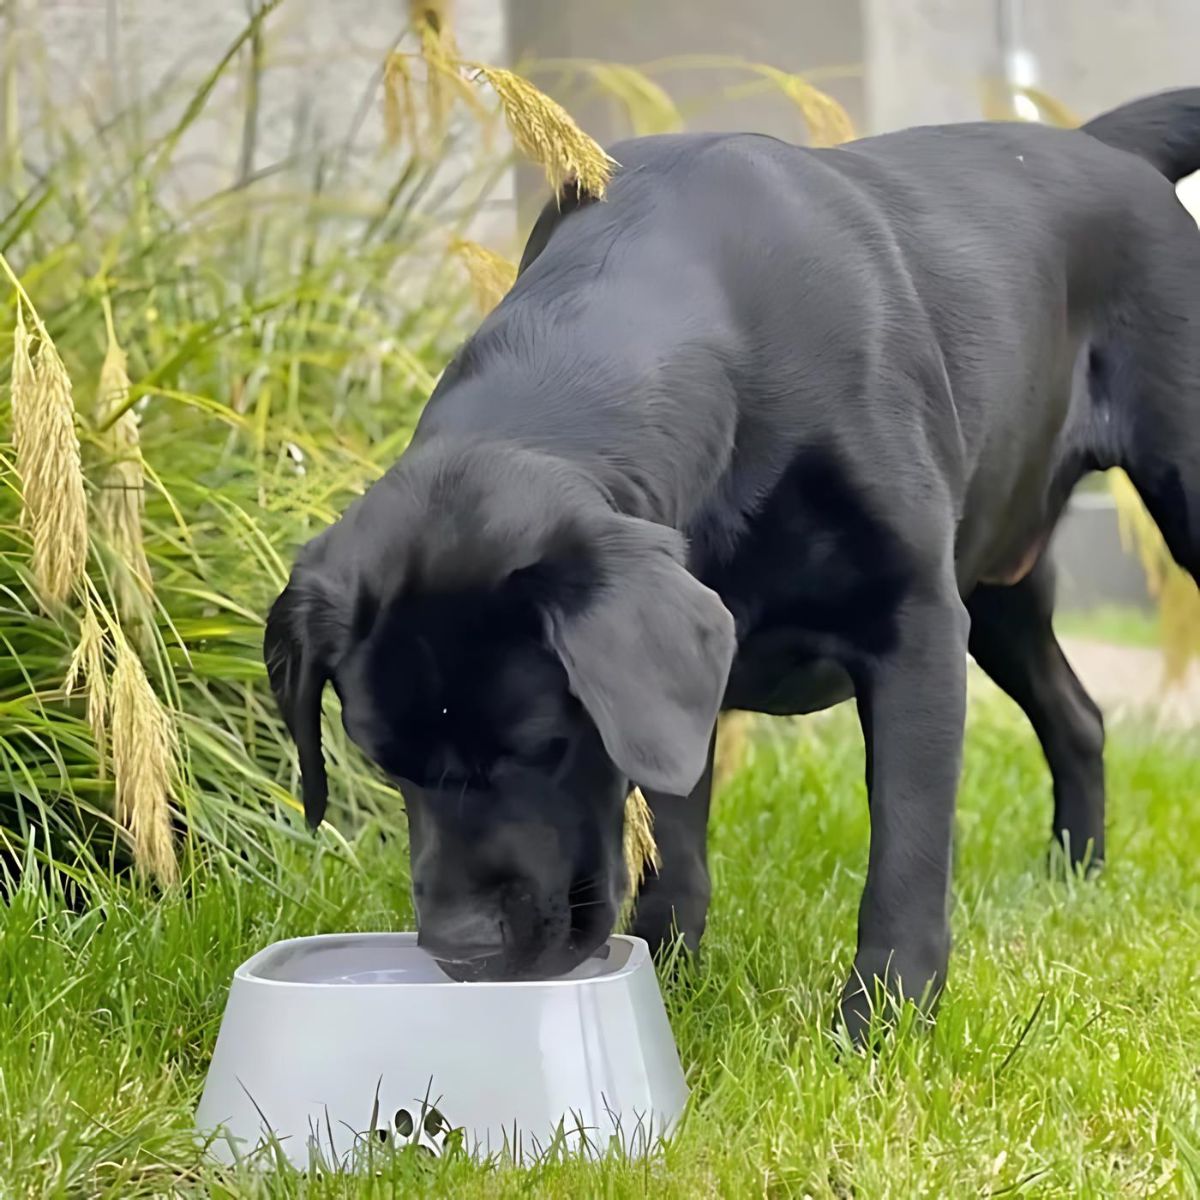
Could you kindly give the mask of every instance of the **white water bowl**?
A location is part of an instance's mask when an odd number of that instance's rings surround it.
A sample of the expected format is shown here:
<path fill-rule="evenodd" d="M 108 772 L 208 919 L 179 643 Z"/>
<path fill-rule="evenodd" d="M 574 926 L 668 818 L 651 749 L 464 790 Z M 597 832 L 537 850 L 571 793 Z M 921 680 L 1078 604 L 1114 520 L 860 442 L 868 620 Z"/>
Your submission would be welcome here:
<path fill-rule="evenodd" d="M 297 938 L 270 945 L 236 970 L 196 1121 L 213 1155 L 226 1162 L 258 1156 L 268 1162 L 280 1151 L 297 1167 L 351 1165 L 372 1137 L 381 1142 L 415 1141 L 437 1152 L 451 1136 L 480 1158 L 499 1152 L 521 1162 L 555 1147 L 598 1154 L 617 1144 L 628 1154 L 643 1155 L 668 1133 L 682 1112 L 688 1093 L 647 946 L 641 939 L 617 935 L 567 976 L 541 981 L 455 983 L 417 943 L 414 933 L 368 933 Z"/>

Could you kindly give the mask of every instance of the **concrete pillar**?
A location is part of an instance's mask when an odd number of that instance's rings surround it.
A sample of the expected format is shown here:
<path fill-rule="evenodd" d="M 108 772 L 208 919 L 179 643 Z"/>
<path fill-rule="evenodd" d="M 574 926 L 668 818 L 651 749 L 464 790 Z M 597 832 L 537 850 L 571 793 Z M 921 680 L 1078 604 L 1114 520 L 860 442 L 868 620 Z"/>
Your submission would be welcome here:
<path fill-rule="evenodd" d="M 1200 3 L 1195 0 L 1106 0 L 1102 5 L 1093 0 L 1024 0 L 1024 25 L 1043 88 L 1068 105 L 1082 120 L 1132 98 L 1168 87 L 1200 84 Z"/>
<path fill-rule="evenodd" d="M 994 69 L 996 50 L 994 0 L 863 0 L 865 36 L 866 124 L 875 133 L 917 125 L 978 119 L 982 114 L 980 87 L 987 72 Z"/>
<path fill-rule="evenodd" d="M 1032 82 L 1084 119 L 1119 103 L 1150 92 L 1200 81 L 1196 49 L 1200 44 L 1200 4 L 1195 0 L 1002 0 L 863 0 L 866 39 L 867 123 L 872 130 L 883 131 L 923 123 L 976 119 L 982 115 L 980 83 L 997 65 L 997 11 L 1003 4 L 1015 17 L 1016 39 L 1026 51 Z"/>
<path fill-rule="evenodd" d="M 538 70 L 537 60 L 579 58 L 634 64 L 690 55 L 735 56 L 801 74 L 817 68 L 850 67 L 855 73 L 822 85 L 845 105 L 857 126 L 865 116 L 861 63 L 863 55 L 863 12 L 857 0 L 625 0 L 507 0 L 511 59 L 516 65 L 533 64 L 534 80 L 567 106 L 591 134 L 607 142 L 632 132 L 620 108 L 586 79 L 566 80 L 561 72 Z M 678 103 L 692 129 L 721 130 L 752 129 L 795 141 L 805 140 L 805 126 L 797 107 L 778 92 L 765 88 L 739 98 L 722 95 L 723 90 L 754 81 L 744 70 L 654 71 L 654 75 Z M 545 197 L 544 186 L 535 173 L 521 172 L 517 191 L 525 221 Z"/>

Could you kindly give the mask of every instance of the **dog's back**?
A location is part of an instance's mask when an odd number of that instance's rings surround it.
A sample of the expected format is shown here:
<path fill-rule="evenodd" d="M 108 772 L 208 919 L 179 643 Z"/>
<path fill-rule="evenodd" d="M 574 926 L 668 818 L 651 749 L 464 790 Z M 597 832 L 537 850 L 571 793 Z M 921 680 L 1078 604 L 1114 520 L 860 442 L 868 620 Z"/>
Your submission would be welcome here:
<path fill-rule="evenodd" d="M 1119 462 L 1122 450 L 1098 424 L 1076 367 L 1085 345 L 1100 346 L 1126 309 L 1157 305 L 1164 261 L 1197 253 L 1195 230 L 1172 195 L 1171 179 L 1200 163 L 1200 88 L 1126 105 L 1077 131 L 991 123 L 913 129 L 814 152 L 758 135 L 676 135 L 621 142 L 612 152 L 622 165 L 606 202 L 563 212 L 547 210 L 531 238 L 521 280 L 484 333 L 485 342 L 514 317 L 532 325 L 538 309 L 552 310 L 561 335 L 594 347 L 610 333 L 593 315 L 619 289 L 626 336 L 609 357 L 663 371 L 697 353 L 707 361 L 703 384 L 684 398 L 694 415 L 736 403 L 743 464 L 758 453 L 755 470 L 731 470 L 692 528 L 701 541 L 749 507 L 781 476 L 797 447 L 820 442 L 853 459 L 855 446 L 870 444 L 874 463 L 855 486 L 884 488 L 879 504 L 895 503 L 895 480 L 914 469 L 947 477 L 964 518 L 964 576 L 1010 573 L 1054 517 L 1082 469 Z M 975 535 L 973 513 L 984 502 L 1007 507 L 1011 547 Z M 653 404 L 641 379 L 606 383 Z M 561 324 L 581 293 L 578 321 L 569 332 Z M 675 430 L 691 427 L 686 411 L 671 419 Z M 690 472 L 685 480 L 694 498 L 703 492 Z"/>
<path fill-rule="evenodd" d="M 841 1013 L 856 1035 L 868 1029 L 872 981 L 911 996 L 935 996 L 946 978 L 950 855 L 966 696 L 967 651 L 1026 710 L 1055 779 L 1054 836 L 1077 866 L 1104 858 L 1103 723 L 1054 639 L 1052 577 L 1042 552 L 1070 488 L 1088 470 L 1116 464 L 1128 469 L 1179 562 L 1200 579 L 1200 240 L 1170 186 L 1200 152 L 1196 91 L 1145 101 L 1097 120 L 1089 133 L 988 125 L 910 131 L 818 152 L 751 135 L 655 138 L 623 144 L 609 201 L 547 210 L 533 233 L 516 286 L 446 372 L 404 457 L 300 568 L 267 625 L 271 678 L 300 749 L 311 816 L 325 806 L 319 699 L 327 679 L 339 688 L 352 737 L 410 783 L 414 865 L 424 871 L 421 931 L 443 961 L 479 960 L 501 977 L 579 961 L 608 932 L 618 906 L 620 805 L 631 781 L 642 784 L 655 813 L 664 869 L 640 893 L 635 932 L 658 944 L 676 927 L 693 947 L 703 930 L 709 887 L 704 851 L 713 721 L 720 705 L 795 714 L 854 694 L 863 720 L 873 834 L 855 958 Z M 511 601 L 513 646 L 480 621 L 479 569 L 491 597 Z M 534 824 L 557 852 L 530 851 L 522 822 Z"/>

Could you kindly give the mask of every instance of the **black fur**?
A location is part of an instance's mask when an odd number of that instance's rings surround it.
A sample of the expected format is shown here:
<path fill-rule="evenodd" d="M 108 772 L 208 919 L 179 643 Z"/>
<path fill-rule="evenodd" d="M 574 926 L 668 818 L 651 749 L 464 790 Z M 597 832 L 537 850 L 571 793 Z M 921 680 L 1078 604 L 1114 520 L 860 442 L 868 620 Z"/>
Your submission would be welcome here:
<path fill-rule="evenodd" d="M 309 818 L 321 818 L 326 792 L 319 742 L 319 688 L 332 679 L 352 738 L 403 786 L 411 823 L 414 888 L 422 940 L 460 973 L 514 977 L 570 967 L 609 933 L 621 891 L 620 812 L 629 785 L 646 785 L 665 863 L 640 900 L 636 930 L 657 942 L 676 924 L 693 946 L 703 928 L 709 889 L 703 849 L 717 705 L 788 714 L 856 696 L 866 737 L 872 833 L 856 960 L 841 1011 L 861 1032 L 871 982 L 932 999 L 946 978 L 951 834 L 962 741 L 967 647 L 1030 714 L 1055 777 L 1055 832 L 1076 862 L 1103 855 L 1102 722 L 1053 640 L 1051 578 L 1042 552 L 1071 490 L 1085 472 L 1120 464 L 1130 472 L 1181 565 L 1200 575 L 1200 237 L 1169 182 L 1200 164 L 1200 88 L 1140 101 L 1072 132 L 1003 123 L 924 128 L 815 151 L 750 134 L 647 137 L 612 148 L 621 165 L 605 203 L 550 203 L 536 224 L 514 289 L 449 366 L 402 461 L 306 550 L 267 627 L 272 680 L 300 749 Z"/>

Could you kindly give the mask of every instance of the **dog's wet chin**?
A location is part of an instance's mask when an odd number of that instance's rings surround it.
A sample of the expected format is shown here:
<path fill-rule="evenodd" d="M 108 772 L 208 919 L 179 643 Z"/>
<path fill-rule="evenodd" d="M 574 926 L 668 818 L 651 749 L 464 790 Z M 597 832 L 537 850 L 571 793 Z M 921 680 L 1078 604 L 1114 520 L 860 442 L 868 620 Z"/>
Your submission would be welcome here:
<path fill-rule="evenodd" d="M 572 941 L 557 947 L 546 949 L 531 956 L 525 956 L 502 952 L 467 958 L 435 958 L 440 969 L 453 980 L 460 982 L 510 982 L 548 980 L 558 978 L 569 973 L 593 954 L 605 939 L 601 938 L 593 944 L 580 944 Z"/>

